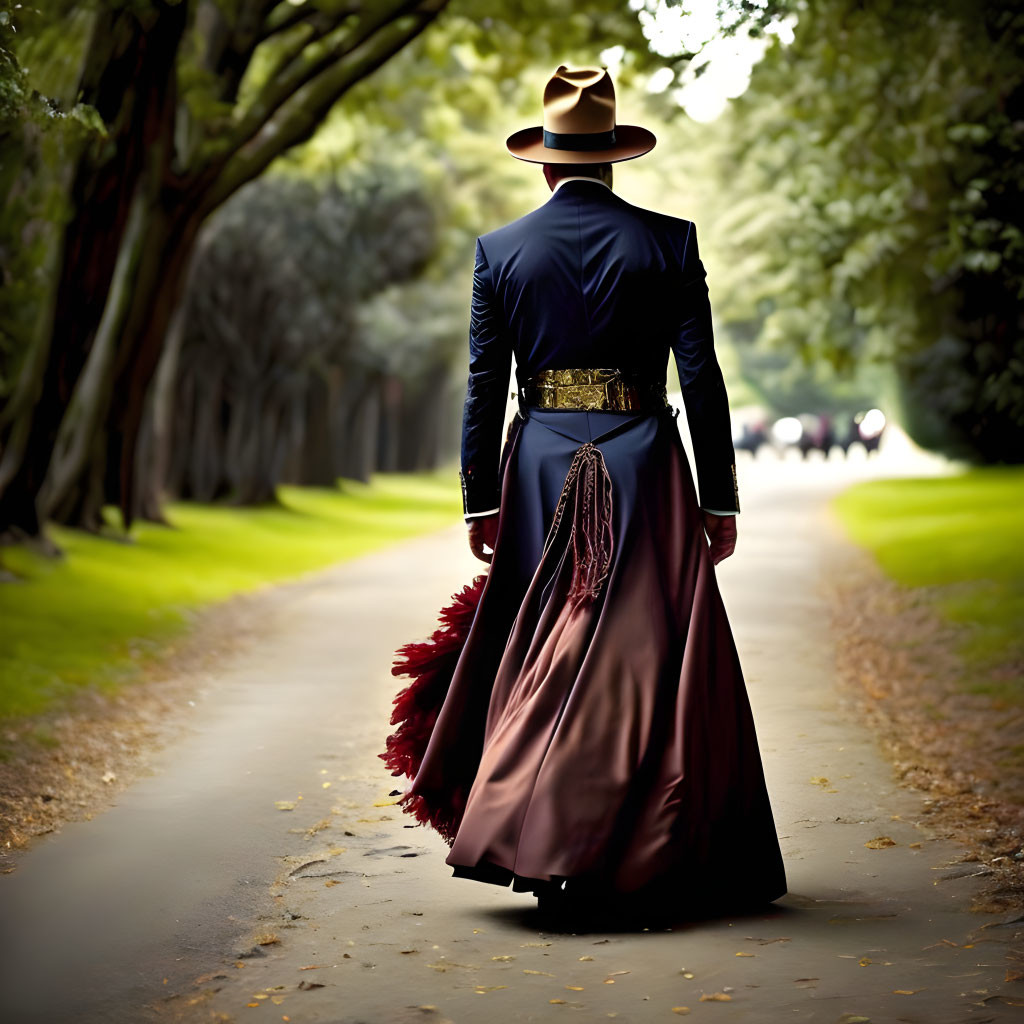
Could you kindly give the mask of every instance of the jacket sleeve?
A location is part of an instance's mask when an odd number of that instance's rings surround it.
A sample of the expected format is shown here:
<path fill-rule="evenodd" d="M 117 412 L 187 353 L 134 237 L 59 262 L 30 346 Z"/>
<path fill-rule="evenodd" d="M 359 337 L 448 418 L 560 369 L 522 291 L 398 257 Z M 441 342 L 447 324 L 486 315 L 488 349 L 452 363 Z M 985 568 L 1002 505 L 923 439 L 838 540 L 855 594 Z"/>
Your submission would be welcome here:
<path fill-rule="evenodd" d="M 499 505 L 501 483 L 498 472 L 511 371 L 512 349 L 497 305 L 492 274 L 481 243 L 477 238 L 469 330 L 469 371 L 463 415 L 460 472 L 465 518 L 496 511 Z"/>
<path fill-rule="evenodd" d="M 719 512 L 739 512 L 739 500 L 729 407 L 723 376 L 715 353 L 710 304 L 705 269 L 699 255 L 695 225 L 690 221 L 682 259 L 682 278 L 679 294 L 680 314 L 676 338 L 673 346 L 694 455 L 701 507 Z"/>

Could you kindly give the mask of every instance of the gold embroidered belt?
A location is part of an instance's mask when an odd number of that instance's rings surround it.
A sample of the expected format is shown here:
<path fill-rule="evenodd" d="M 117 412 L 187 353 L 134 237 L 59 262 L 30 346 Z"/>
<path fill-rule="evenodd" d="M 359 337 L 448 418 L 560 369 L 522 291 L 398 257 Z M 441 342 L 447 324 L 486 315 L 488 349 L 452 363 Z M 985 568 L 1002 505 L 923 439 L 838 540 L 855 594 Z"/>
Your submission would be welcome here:
<path fill-rule="evenodd" d="M 522 399 L 527 405 L 545 409 L 628 411 L 653 411 L 668 406 L 665 384 L 628 376 L 618 369 L 604 368 L 560 368 L 544 370 L 526 380 L 520 391 Z"/>

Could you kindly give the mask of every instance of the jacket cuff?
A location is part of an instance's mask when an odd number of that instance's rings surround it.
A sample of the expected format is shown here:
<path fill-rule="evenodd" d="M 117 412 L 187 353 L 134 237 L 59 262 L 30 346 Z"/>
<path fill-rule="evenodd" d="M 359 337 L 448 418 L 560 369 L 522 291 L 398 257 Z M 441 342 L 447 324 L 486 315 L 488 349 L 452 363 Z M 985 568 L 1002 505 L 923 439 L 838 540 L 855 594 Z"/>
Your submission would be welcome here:
<path fill-rule="evenodd" d="M 492 471 L 490 481 L 480 479 L 475 466 L 469 466 L 459 471 L 463 502 L 463 513 L 465 517 L 484 515 L 497 510 L 500 503 L 500 487 Z"/>
<path fill-rule="evenodd" d="M 730 463 L 727 469 L 719 465 L 713 470 L 706 465 L 697 465 L 700 495 L 700 507 L 721 514 L 738 514 L 740 510 L 737 476 L 735 463 Z"/>

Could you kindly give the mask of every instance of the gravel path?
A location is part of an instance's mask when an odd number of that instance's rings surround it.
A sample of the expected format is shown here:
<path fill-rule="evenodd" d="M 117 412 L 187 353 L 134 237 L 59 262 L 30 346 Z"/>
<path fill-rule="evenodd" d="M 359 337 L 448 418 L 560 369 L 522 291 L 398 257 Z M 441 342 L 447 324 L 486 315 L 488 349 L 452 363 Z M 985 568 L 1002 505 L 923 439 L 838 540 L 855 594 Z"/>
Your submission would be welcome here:
<path fill-rule="evenodd" d="M 37 839 L 0 886 L 0 1018 L 26 1024 L 136 1024 L 149 1020 L 337 1022 L 549 1021 L 569 1012 L 576 1020 L 666 1021 L 680 1015 L 719 1021 L 944 1022 L 1016 1020 L 1024 1003 L 1020 982 L 1007 982 L 1009 942 L 1021 925 L 967 911 L 980 883 L 960 844 L 930 834 L 918 792 L 898 786 L 873 734 L 858 720 L 835 683 L 835 652 L 820 588 L 832 552 L 843 545 L 824 501 L 852 477 L 923 469 L 921 463 L 895 456 L 871 464 L 744 460 L 739 469 L 743 504 L 736 555 L 716 568 L 746 676 L 791 891 L 770 910 L 649 930 L 572 932 L 544 927 L 531 896 L 449 875 L 444 842 L 391 805 L 400 781 L 387 775 L 379 758 L 398 681 L 388 674 L 393 648 L 432 630 L 436 610 L 478 570 L 459 526 L 262 594 L 261 631 L 196 678 L 185 729 L 151 758 L 151 767 L 103 813 Z"/>

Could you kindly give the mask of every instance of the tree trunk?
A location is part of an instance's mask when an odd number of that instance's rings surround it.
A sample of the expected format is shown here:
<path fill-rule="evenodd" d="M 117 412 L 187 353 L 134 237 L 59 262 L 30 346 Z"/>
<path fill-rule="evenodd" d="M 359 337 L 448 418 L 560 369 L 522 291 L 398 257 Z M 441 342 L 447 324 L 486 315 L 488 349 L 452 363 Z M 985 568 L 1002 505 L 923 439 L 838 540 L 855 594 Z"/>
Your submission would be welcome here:
<path fill-rule="evenodd" d="M 305 421 L 300 449 L 301 455 L 298 482 L 308 486 L 332 487 L 337 483 L 334 468 L 335 460 L 330 425 L 332 404 L 335 398 L 329 371 L 310 370 L 305 406 Z"/>
<path fill-rule="evenodd" d="M 148 521 L 166 524 L 162 506 L 168 483 L 172 440 L 174 433 L 172 420 L 180 354 L 184 333 L 184 305 L 179 303 L 170 324 L 164 348 L 148 398 L 146 413 L 137 456 L 135 510 L 136 516 Z"/>
<path fill-rule="evenodd" d="M 126 333 L 141 260 L 149 231 L 148 200 L 141 188 L 135 197 L 102 318 L 84 368 L 76 384 L 59 427 L 47 476 L 37 498 L 41 517 L 73 522 L 87 529 L 99 529 L 103 507 L 93 508 L 96 495 L 96 456 L 103 451 L 102 433 L 110 400 L 117 346 Z M 98 479 L 103 479 L 101 465 Z M 102 489 L 99 496 L 102 507 Z"/>
<path fill-rule="evenodd" d="M 64 413 L 89 354 L 104 311 L 132 201 L 152 145 L 168 120 L 173 129 L 175 59 L 187 17 L 187 3 L 151 7 L 145 25 L 130 8 L 102 8 L 96 16 L 82 76 L 80 100 L 95 107 L 108 127 L 108 136 L 82 154 L 73 177 L 70 199 L 75 213 L 64 232 L 50 328 L 34 349 L 34 356 L 47 360 L 40 379 L 34 365 L 19 378 L 19 392 L 11 400 L 19 415 L 0 425 L 0 444 L 5 464 L 0 475 L 0 533 L 12 526 L 38 535 L 43 522 L 37 511 L 37 498 L 45 480 Z"/>

